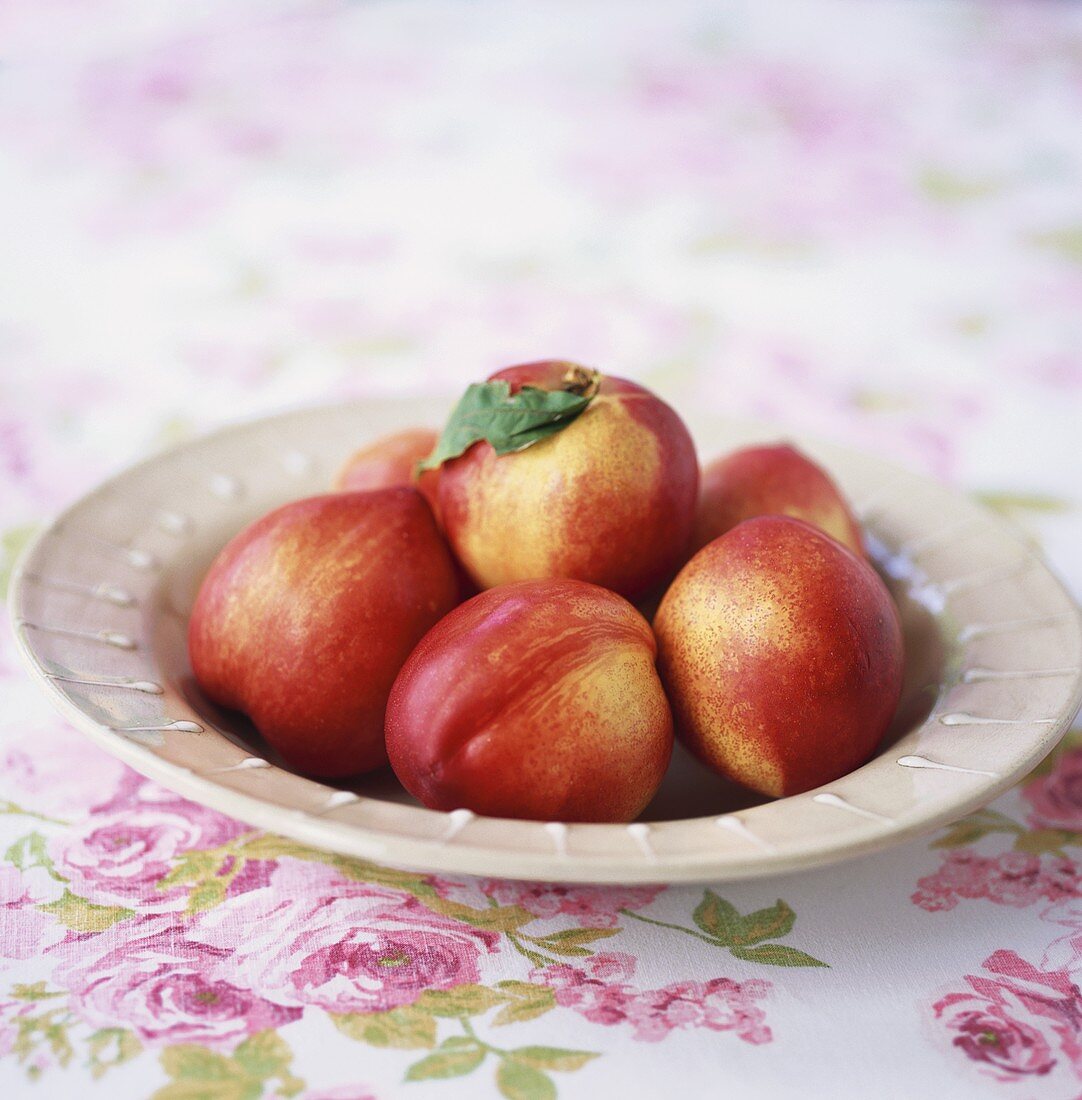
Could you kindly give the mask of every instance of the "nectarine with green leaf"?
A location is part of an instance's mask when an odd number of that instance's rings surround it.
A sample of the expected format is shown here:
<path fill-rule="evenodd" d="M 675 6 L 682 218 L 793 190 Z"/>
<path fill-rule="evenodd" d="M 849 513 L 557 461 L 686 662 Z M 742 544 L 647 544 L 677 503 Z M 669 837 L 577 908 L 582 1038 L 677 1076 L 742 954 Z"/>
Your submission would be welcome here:
<path fill-rule="evenodd" d="M 439 508 L 441 522 L 459 561 L 481 589 L 536 578 L 567 578 L 595 583 L 634 598 L 667 577 L 687 555 L 698 492 L 698 465 L 692 440 L 683 422 L 671 408 L 642 386 L 562 361 L 544 361 L 505 369 L 470 388 L 451 418 L 431 461 L 440 463 Z"/>

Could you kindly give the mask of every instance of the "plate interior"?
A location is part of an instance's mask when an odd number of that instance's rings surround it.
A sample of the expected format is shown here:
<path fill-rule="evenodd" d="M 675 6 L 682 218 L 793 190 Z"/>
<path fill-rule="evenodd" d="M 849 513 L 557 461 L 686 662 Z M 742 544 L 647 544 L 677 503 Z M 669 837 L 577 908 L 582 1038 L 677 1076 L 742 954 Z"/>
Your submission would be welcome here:
<path fill-rule="evenodd" d="M 291 774 L 242 717 L 216 707 L 201 694 L 191 674 L 184 643 L 188 615 L 204 571 L 225 541 L 248 523 L 283 502 L 323 491 L 350 450 L 389 430 L 442 421 L 447 402 L 380 401 L 305 410 L 229 428 L 136 465 L 72 506 L 31 547 L 13 578 L 11 605 L 22 653 L 63 712 L 98 742 L 143 772 L 186 795 L 260 826 L 344 853 L 424 869 L 570 881 L 718 881 L 812 866 L 872 850 L 969 812 L 1020 777 L 1053 747 L 1078 706 L 1081 644 L 1077 609 L 1023 534 L 965 497 L 889 464 L 797 436 L 796 442 L 832 472 L 866 524 L 872 553 L 902 612 L 907 662 L 903 699 L 896 720 L 872 762 L 825 788 L 770 802 L 717 778 L 678 748 L 665 783 L 641 819 L 631 826 L 519 822 L 431 812 L 414 803 L 387 769 L 340 788 Z M 781 438 L 775 428 L 724 421 L 691 423 L 705 459 L 749 442 Z"/>

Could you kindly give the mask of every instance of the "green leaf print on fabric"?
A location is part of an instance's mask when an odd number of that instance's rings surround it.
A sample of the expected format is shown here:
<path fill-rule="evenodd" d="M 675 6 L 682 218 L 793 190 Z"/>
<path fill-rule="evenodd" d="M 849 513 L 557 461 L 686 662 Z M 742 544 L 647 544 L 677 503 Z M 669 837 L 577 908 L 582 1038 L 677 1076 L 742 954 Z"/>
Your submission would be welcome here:
<path fill-rule="evenodd" d="M 465 1034 L 445 1039 L 436 1051 L 410 1066 L 405 1079 L 411 1082 L 463 1076 L 472 1073 L 490 1056 L 496 1060 L 496 1084 L 502 1095 L 511 1099 L 538 1100 L 557 1097 L 556 1085 L 545 1071 L 575 1072 L 600 1055 L 594 1052 L 571 1050 L 545 1046 L 529 1046 L 509 1050 L 495 1046 L 480 1038 L 467 1019 L 463 1016 L 460 1021 Z"/>
<path fill-rule="evenodd" d="M 410 1005 L 383 1012 L 364 1014 L 332 1014 L 331 1018 L 337 1028 L 348 1037 L 372 1046 L 405 1049 L 433 1048 L 437 1038 L 437 1023 L 432 1015 L 415 1005 Z"/>
<path fill-rule="evenodd" d="M 273 1030 L 254 1034 L 239 1044 L 231 1056 L 218 1053 L 202 1046 L 185 1044 L 167 1048 L 161 1054 L 160 1063 L 172 1082 L 154 1093 L 153 1100 L 258 1100 L 266 1094 L 268 1082 L 277 1082 L 275 1094 L 285 1097 L 294 1097 L 304 1090 L 305 1083 L 291 1073 L 292 1052 L 285 1042 Z"/>
<path fill-rule="evenodd" d="M 410 1066 L 406 1074 L 406 1081 L 414 1081 L 462 1076 L 473 1072 L 485 1058 L 486 1050 L 475 1040 L 465 1037 L 453 1037 L 444 1041 L 437 1052 L 424 1058 Z"/>
<path fill-rule="evenodd" d="M 7 594 L 15 564 L 19 556 L 35 535 L 40 525 L 36 523 L 29 523 L 10 528 L 0 534 L 0 600 L 6 600 Z"/>
<path fill-rule="evenodd" d="M 142 1053 L 143 1047 L 138 1037 L 131 1032 L 122 1028 L 105 1028 L 95 1031 L 88 1039 L 89 1066 L 91 1075 L 95 1080 L 100 1078 L 110 1069 L 130 1061 Z"/>
<path fill-rule="evenodd" d="M 40 904 L 38 909 L 55 917 L 60 923 L 74 931 L 94 933 L 101 932 L 119 922 L 135 915 L 135 911 L 120 907 L 96 905 L 65 890 L 63 896 L 56 901 Z"/>
<path fill-rule="evenodd" d="M 620 910 L 624 915 L 640 922 L 681 932 L 717 947 L 727 948 L 733 956 L 744 961 L 776 966 L 828 967 L 828 964 L 794 948 L 772 943 L 759 947 L 751 946 L 786 936 L 792 931 L 797 914 L 780 898 L 773 905 L 743 915 L 729 902 L 708 889 L 692 914 L 693 928 L 658 920 L 630 910 Z"/>

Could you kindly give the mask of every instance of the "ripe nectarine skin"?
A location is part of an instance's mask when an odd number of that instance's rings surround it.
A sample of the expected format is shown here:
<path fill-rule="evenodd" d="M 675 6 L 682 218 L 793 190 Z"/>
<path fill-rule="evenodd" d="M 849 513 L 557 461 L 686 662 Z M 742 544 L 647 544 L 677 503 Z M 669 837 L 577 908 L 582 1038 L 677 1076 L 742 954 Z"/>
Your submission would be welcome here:
<path fill-rule="evenodd" d="M 716 460 L 703 469 L 692 548 L 697 550 L 747 519 L 770 514 L 784 515 L 803 520 L 825 532 L 859 555 L 866 554 L 861 529 L 839 489 L 825 471 L 794 447 L 783 444 L 743 448 Z"/>
<path fill-rule="evenodd" d="M 459 560 L 481 589 L 524 579 L 562 577 L 590 581 L 633 598 L 665 578 L 687 554 L 698 491 L 698 465 L 691 437 L 675 411 L 641 386 L 605 375 L 596 396 L 581 415 L 561 430 L 522 450 L 498 456 L 488 442 L 476 442 L 463 455 L 442 464 L 439 486 L 439 511 L 444 528 Z M 527 385 L 549 390 L 560 389 L 571 363 L 547 361 L 504 369 L 491 377 L 509 381 L 512 393 Z"/>
<path fill-rule="evenodd" d="M 648 622 L 622 597 L 599 587 L 575 580 L 538 580 L 505 585 L 481 593 L 441 620 L 418 644 L 396 679 L 387 708 L 387 748 L 395 773 L 410 792 L 428 807 L 444 810 L 467 808 L 486 815 L 545 820 L 621 822 L 633 820 L 652 798 L 666 770 L 673 744 L 671 713 L 655 669 L 656 644 Z"/>
<path fill-rule="evenodd" d="M 891 595 L 870 564 L 804 521 L 778 515 L 747 520 L 700 550 L 680 572 L 663 599 L 654 622 L 659 648 L 659 667 L 676 719 L 678 735 L 706 765 L 759 792 L 774 796 L 797 794 L 835 779 L 866 762 L 888 728 L 899 702 L 904 662 L 901 627 Z"/>
<path fill-rule="evenodd" d="M 428 470 L 418 476 L 416 472 L 417 464 L 433 452 L 439 433 L 426 427 L 405 430 L 380 438 L 353 453 L 338 473 L 333 486 L 336 491 L 364 491 L 399 486 L 413 486 L 419 489 L 435 510 L 437 494 L 438 470 Z"/>
<path fill-rule="evenodd" d="M 246 712 L 267 741 L 297 770 L 317 776 L 345 776 L 373 769 L 386 762 L 383 727 L 387 697 L 396 674 L 424 633 L 458 601 L 454 564 L 423 496 L 411 487 L 333 494 L 297 501 L 273 511 L 237 535 L 217 556 L 199 590 L 189 625 L 189 653 L 196 679 L 205 693 L 221 705 Z"/>

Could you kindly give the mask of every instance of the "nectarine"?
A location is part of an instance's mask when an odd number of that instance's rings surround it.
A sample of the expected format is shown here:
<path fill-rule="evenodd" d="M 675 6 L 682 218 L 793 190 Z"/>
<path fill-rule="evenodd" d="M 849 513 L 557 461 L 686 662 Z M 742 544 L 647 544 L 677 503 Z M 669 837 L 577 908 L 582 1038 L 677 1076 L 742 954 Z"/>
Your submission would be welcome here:
<path fill-rule="evenodd" d="M 432 470 L 418 474 L 416 465 L 433 451 L 438 438 L 438 433 L 425 427 L 405 430 L 382 437 L 354 452 L 336 475 L 333 488 L 338 491 L 363 491 L 399 486 L 416 486 L 435 509 L 437 494 L 438 471 Z"/>
<path fill-rule="evenodd" d="M 716 460 L 703 469 L 692 548 L 697 550 L 745 520 L 763 515 L 784 515 L 803 520 L 822 530 L 859 555 L 864 555 L 864 545 L 860 527 L 839 489 L 825 471 L 797 449 L 788 444 L 746 447 Z"/>
<path fill-rule="evenodd" d="M 654 622 L 659 648 L 659 668 L 676 718 L 678 734 L 701 760 L 719 772 L 761 793 L 778 796 L 802 792 L 837 778 L 866 762 L 890 724 L 900 698 L 904 660 L 899 617 L 888 590 L 868 562 L 804 521 L 770 515 L 745 521 L 698 552 L 677 576 L 662 601 Z"/>
<path fill-rule="evenodd" d="M 284 505 L 240 532 L 219 554 L 202 582 L 189 623 L 189 652 L 195 676 L 206 695 L 221 705 L 246 712 L 267 741 L 296 769 L 318 776 L 344 776 L 376 768 L 386 761 L 383 727 L 387 699 L 394 677 L 421 636 L 458 601 L 453 561 L 422 495 L 410 487 L 319 496 Z"/>
<path fill-rule="evenodd" d="M 404 786 L 427 806 L 444 810 L 463 808 L 490 815 L 547 820 L 621 822 L 633 820 L 652 798 L 667 767 L 673 742 L 671 713 L 655 669 L 656 644 L 649 625 L 627 601 L 610 591 L 581 581 L 549 579 L 516 583 L 490 589 L 455 609 L 426 634 L 398 674 L 387 706 L 387 747 L 392 766 Z"/>
<path fill-rule="evenodd" d="M 690 435 L 675 411 L 643 387 L 613 376 L 601 376 L 592 400 L 576 419 L 539 441 L 511 453 L 500 454 L 482 439 L 440 466 L 439 509 L 441 521 L 458 559 L 481 589 L 533 578 L 570 578 L 596 583 L 633 598 L 669 575 L 687 553 L 698 492 L 698 464 Z M 508 382 L 512 395 L 529 387 L 550 392 L 577 385 L 591 373 L 566 362 L 544 361 L 501 370 L 489 380 Z"/>

